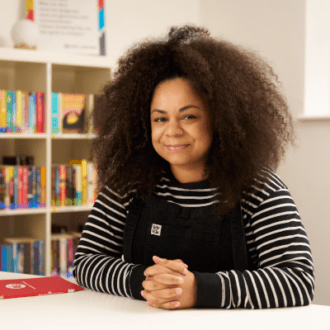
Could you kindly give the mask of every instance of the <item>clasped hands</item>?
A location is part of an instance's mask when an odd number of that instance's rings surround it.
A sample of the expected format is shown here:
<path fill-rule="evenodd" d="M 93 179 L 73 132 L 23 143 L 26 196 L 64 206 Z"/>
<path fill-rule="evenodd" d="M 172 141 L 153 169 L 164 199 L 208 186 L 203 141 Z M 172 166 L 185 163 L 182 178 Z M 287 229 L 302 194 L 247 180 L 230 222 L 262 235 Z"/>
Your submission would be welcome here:
<path fill-rule="evenodd" d="M 146 278 L 142 285 L 144 289 L 140 294 L 147 300 L 147 304 L 152 307 L 166 309 L 181 309 L 195 307 L 197 296 L 197 289 L 195 275 L 187 269 L 189 265 L 185 265 L 180 259 L 170 260 L 154 256 L 153 259 L 155 265 L 148 267 L 145 271 Z"/>

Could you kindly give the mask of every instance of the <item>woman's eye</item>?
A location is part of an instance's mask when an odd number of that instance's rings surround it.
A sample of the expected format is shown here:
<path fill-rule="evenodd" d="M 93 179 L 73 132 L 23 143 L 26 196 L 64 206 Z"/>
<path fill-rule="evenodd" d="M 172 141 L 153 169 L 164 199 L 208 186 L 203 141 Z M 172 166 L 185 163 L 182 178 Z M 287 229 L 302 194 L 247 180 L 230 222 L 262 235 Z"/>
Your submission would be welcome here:
<path fill-rule="evenodd" d="M 184 115 L 184 120 L 185 118 L 190 119 L 195 119 L 196 117 L 192 115 L 186 115 L 185 117 Z"/>
<path fill-rule="evenodd" d="M 164 122 L 162 120 L 167 118 L 162 117 L 159 117 L 155 119 L 154 122 Z"/>
<path fill-rule="evenodd" d="M 155 119 L 154 122 L 160 122 L 160 123 L 165 121 L 168 120 L 164 117 L 159 117 Z M 186 115 L 181 119 L 196 119 L 196 117 L 192 115 Z"/>

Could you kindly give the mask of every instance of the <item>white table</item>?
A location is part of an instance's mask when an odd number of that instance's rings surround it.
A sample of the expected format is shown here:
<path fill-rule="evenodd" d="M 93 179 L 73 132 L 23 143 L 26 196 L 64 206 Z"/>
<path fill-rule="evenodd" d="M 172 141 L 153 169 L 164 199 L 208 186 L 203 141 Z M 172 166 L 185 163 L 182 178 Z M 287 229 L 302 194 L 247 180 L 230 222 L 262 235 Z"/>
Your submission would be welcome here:
<path fill-rule="evenodd" d="M 101 293 L 85 289 L 84 291 L 72 293 L 43 296 L 29 297 L 0 300 L 0 330 L 8 330 L 25 329 L 62 330 L 66 329 L 75 330 L 119 329 L 123 330 L 130 329 L 139 330 L 178 329 L 182 330 L 209 329 L 272 330 L 270 329 L 299 330 L 330 329 L 330 306 L 312 305 L 301 307 L 256 310 L 236 309 L 231 310 L 217 309 L 202 309 L 164 310 L 150 307 L 143 301 Z M 4 272 L 0 272 L 0 279 L 26 278 L 38 276 Z"/>

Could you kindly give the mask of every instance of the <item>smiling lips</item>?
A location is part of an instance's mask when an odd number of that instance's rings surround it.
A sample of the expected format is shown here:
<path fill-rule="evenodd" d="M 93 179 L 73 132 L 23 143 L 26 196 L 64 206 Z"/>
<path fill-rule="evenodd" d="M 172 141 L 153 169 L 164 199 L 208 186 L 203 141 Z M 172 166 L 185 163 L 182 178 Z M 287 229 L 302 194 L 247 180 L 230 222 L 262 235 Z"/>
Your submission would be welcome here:
<path fill-rule="evenodd" d="M 188 146 L 190 145 L 166 145 L 166 147 L 167 147 L 169 151 L 177 151 L 182 150 Z"/>

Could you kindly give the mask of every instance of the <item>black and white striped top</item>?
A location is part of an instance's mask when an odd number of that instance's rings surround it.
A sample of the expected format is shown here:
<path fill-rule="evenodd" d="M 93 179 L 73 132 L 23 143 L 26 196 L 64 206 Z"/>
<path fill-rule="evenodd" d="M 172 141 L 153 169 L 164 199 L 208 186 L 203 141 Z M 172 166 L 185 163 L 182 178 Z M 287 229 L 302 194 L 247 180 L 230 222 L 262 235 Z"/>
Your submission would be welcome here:
<path fill-rule="evenodd" d="M 309 305 L 314 297 L 314 267 L 308 238 L 293 200 L 287 188 L 278 175 L 269 169 L 264 168 L 255 180 L 263 182 L 263 187 L 254 194 L 245 194 L 245 198 L 241 200 L 242 214 L 244 221 L 248 258 L 251 269 L 243 271 L 230 270 L 214 273 L 200 273 L 196 276 L 197 290 L 197 307 L 240 308 L 249 308 L 253 309 Z M 96 291 L 143 300 L 140 294 L 144 277 L 143 272 L 148 267 L 125 262 L 122 256 L 123 237 L 126 219 L 133 191 L 121 196 L 105 186 L 101 191 L 86 222 L 75 257 L 73 274 L 78 284 Z M 197 207 L 210 205 L 212 197 L 216 192 L 209 188 L 198 188 L 198 183 L 180 184 L 165 173 L 153 193 L 157 197 L 182 206 Z M 271 180 L 266 180 L 264 176 L 267 171 L 271 173 Z"/>

